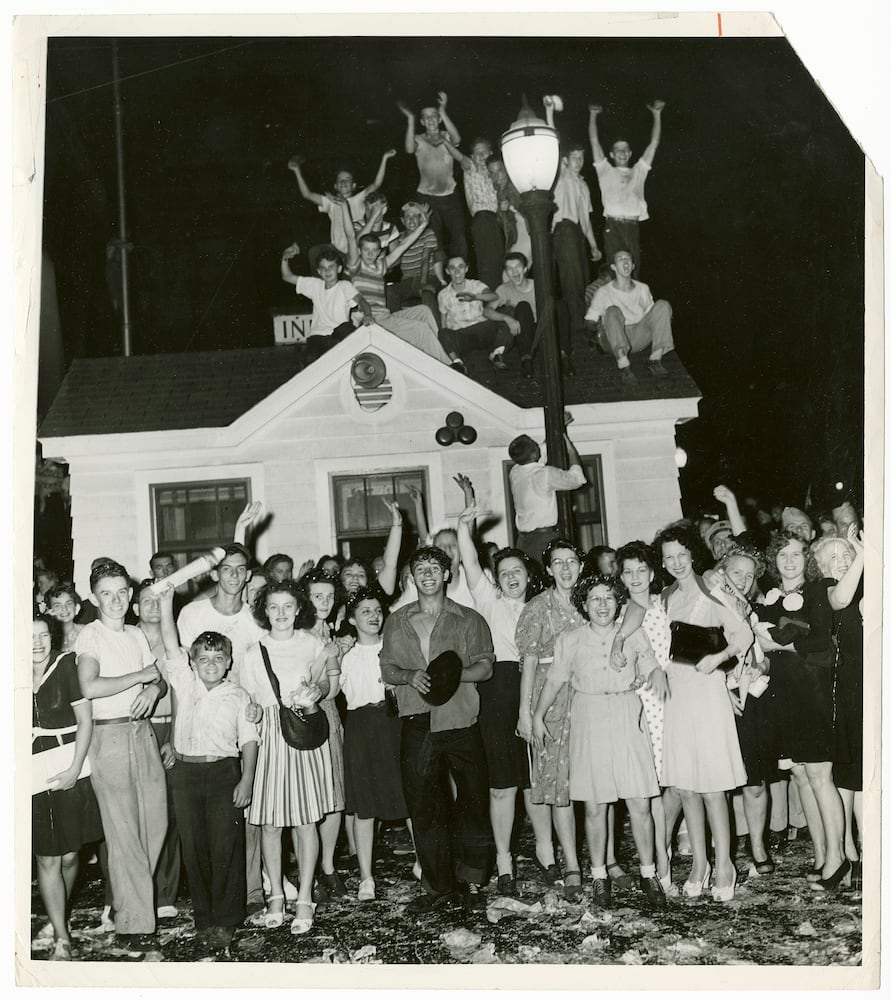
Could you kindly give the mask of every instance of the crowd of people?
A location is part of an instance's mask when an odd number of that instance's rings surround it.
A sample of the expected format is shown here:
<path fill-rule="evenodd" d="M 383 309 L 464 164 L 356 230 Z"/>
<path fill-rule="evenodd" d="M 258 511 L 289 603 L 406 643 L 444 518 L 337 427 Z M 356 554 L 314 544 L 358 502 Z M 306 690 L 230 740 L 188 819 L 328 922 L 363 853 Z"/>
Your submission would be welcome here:
<path fill-rule="evenodd" d="M 384 500 L 392 519 L 384 550 L 373 564 L 326 554 L 298 565 L 284 552 L 258 564 L 251 555 L 261 504 L 248 503 L 222 556 L 195 592 L 169 583 L 177 563 L 169 553 L 156 552 L 141 583 L 111 557 L 93 560 L 88 601 L 41 566 L 33 623 L 33 854 L 48 922 L 38 935 L 54 960 L 73 958 L 69 921 L 81 857 L 95 850 L 105 879 L 104 929 L 130 950 L 158 950 L 157 921 L 175 915 L 183 868 L 199 943 L 208 950 L 225 948 L 240 925 L 311 934 L 317 906 L 334 898 L 376 899 L 375 849 L 382 823 L 405 824 L 412 839 L 418 893 L 404 908 L 414 916 L 458 906 L 481 911 L 492 897 L 518 895 L 517 834 L 527 816 L 534 839 L 530 875 L 570 899 L 610 908 L 613 888 L 638 889 L 640 906 L 659 911 L 678 895 L 731 901 L 745 855 L 760 877 L 774 873 L 773 851 L 806 825 L 814 862 L 802 876 L 815 892 L 837 892 L 858 873 L 862 830 L 862 650 L 863 538 L 858 515 L 849 502 L 816 517 L 790 506 L 747 519 L 727 486 L 713 492 L 725 515 L 670 523 L 652 538 L 584 552 L 556 531 L 556 491 L 575 488 L 584 477 L 570 442 L 568 471 L 546 466 L 530 438 L 511 443 L 518 546 L 498 549 L 479 540 L 474 485 L 459 474 L 465 506 L 455 525 L 428 533 L 420 492 L 411 490 L 419 545 L 403 546 L 403 513 L 395 500 Z M 636 877 L 617 858 L 626 814 L 637 857 Z M 688 876 L 680 883 L 671 869 L 677 854 L 691 855 Z M 587 869 L 576 827 L 577 805 L 583 810 Z M 288 880 L 290 850 L 299 875 Z"/>
<path fill-rule="evenodd" d="M 534 378 L 537 354 L 537 316 L 531 243 L 519 196 L 491 139 L 473 138 L 466 153 L 460 150 L 461 137 L 449 114 L 447 93 L 439 92 L 436 105 L 420 109 L 420 130 L 414 113 L 401 101 L 398 107 L 406 119 L 404 151 L 417 159 L 419 181 L 415 196 L 400 208 L 401 227 L 387 219 L 388 202 L 381 189 L 394 148 L 383 153 L 374 181 L 360 190 L 350 170 L 338 170 L 330 193 L 313 192 L 304 175 L 305 158 L 296 155 L 288 162 L 302 196 L 330 218 L 330 242 L 308 248 L 309 275 L 296 275 L 291 267 L 301 250 L 296 242 L 283 251 L 280 276 L 313 304 L 305 347 L 307 359 L 312 360 L 363 324 L 377 324 L 441 362 L 465 374 L 474 369 L 469 356 L 485 355 L 493 371 L 505 371 L 512 351 L 518 356 L 520 377 Z M 574 376 L 573 348 L 583 337 L 614 358 L 623 388 L 633 390 L 637 381 L 628 355 L 647 350 L 647 368 L 656 379 L 668 376 L 661 359 L 673 349 L 671 305 L 664 299 L 654 301 L 648 286 L 631 275 L 640 275 L 640 224 L 649 217 L 643 190 L 661 137 L 662 100 L 648 106 L 652 116 L 651 140 L 632 167 L 632 150 L 626 139 L 615 139 L 608 155 L 601 145 L 597 122 L 604 108 L 589 106 L 589 143 L 602 201 L 605 261 L 592 282 L 589 262 L 603 259 L 591 221 L 593 208 L 589 186 L 582 176 L 586 150 L 585 143 L 562 142 L 559 171 L 553 189 L 555 208 L 550 222 L 557 287 L 557 321 L 563 372 Z M 549 125 L 563 102 L 550 95 L 543 100 Z M 462 169 L 464 196 L 462 200 L 454 174 L 456 164 Z"/>

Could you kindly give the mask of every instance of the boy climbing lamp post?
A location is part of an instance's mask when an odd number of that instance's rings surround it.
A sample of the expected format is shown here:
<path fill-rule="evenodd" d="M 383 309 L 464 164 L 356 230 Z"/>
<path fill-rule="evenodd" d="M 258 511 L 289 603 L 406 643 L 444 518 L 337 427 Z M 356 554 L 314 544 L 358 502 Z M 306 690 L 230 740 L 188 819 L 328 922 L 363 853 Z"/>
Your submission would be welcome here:
<path fill-rule="evenodd" d="M 564 391 L 556 336 L 555 307 L 553 295 L 553 256 L 549 219 L 555 207 L 551 194 L 559 163 L 559 139 L 554 128 L 536 116 L 529 107 L 524 95 L 519 117 L 501 137 L 502 156 L 506 171 L 520 195 L 520 209 L 527 221 L 532 245 L 533 273 L 539 325 L 535 340 L 540 340 L 544 362 L 543 401 L 547 458 L 549 464 L 564 468 L 566 463 L 564 444 Z M 572 538 L 571 504 L 567 492 L 558 492 L 558 529 L 560 537 Z"/>

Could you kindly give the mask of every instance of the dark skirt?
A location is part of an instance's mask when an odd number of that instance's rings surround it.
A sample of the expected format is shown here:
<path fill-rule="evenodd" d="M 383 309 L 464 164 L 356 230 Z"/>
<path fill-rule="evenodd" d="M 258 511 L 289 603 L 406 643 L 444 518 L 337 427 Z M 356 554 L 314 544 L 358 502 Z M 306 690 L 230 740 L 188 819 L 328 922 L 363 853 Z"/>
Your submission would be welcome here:
<path fill-rule="evenodd" d="M 740 747 L 747 776 L 746 784 L 752 786 L 776 781 L 779 777 L 777 767 L 778 757 L 775 722 L 775 708 L 771 683 L 759 698 L 747 696 L 742 716 L 735 716 Z"/>
<path fill-rule="evenodd" d="M 78 780 L 73 788 L 63 791 L 47 791 L 32 796 L 32 852 L 38 856 L 55 857 L 76 852 L 84 845 L 104 839 L 99 810 L 90 779 L 86 777 Z"/>
<path fill-rule="evenodd" d="M 796 652 L 780 651 L 771 654 L 771 687 L 774 691 L 777 723 L 777 746 L 779 759 L 788 758 L 797 763 L 825 762 L 832 760 L 833 742 L 832 661 L 829 653 L 802 658 Z"/>
<path fill-rule="evenodd" d="M 836 664 L 834 715 L 833 779 L 837 787 L 853 791 L 862 791 L 863 781 L 863 632 L 857 604 L 862 593 L 862 586 L 848 607 L 841 612 L 841 622 L 838 634 L 839 655 Z"/>
<path fill-rule="evenodd" d="M 516 787 L 520 789 L 530 788 L 529 761 L 526 743 L 516 733 L 520 701 L 520 674 L 518 662 L 500 661 L 494 664 L 492 677 L 488 680 L 478 684 L 479 702 L 479 725 L 488 765 L 489 787 L 499 789 Z"/>
<path fill-rule="evenodd" d="M 409 816 L 403 793 L 400 760 L 401 725 L 398 717 L 388 715 L 384 703 L 348 710 L 343 741 L 346 811 L 362 819 L 373 818 L 388 820 L 402 819 Z"/>

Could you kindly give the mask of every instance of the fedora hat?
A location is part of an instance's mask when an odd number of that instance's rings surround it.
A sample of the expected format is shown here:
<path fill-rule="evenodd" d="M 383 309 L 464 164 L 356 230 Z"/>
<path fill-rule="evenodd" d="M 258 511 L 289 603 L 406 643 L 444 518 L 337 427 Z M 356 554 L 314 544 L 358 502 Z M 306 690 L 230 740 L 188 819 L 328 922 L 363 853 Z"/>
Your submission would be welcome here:
<path fill-rule="evenodd" d="M 441 706 L 451 699 L 458 688 L 463 667 L 459 655 L 451 650 L 446 650 L 435 657 L 427 667 L 431 682 L 430 691 L 421 695 L 431 706 Z"/>

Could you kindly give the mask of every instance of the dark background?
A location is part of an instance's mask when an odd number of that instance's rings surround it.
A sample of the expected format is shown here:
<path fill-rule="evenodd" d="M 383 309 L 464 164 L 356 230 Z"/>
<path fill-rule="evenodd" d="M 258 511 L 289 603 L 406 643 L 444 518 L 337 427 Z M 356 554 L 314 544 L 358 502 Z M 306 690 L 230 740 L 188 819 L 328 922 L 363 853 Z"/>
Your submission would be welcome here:
<path fill-rule="evenodd" d="M 394 105 L 401 97 L 416 111 L 447 90 L 448 110 L 467 147 L 474 135 L 498 138 L 516 116 L 523 91 L 539 110 L 541 93 L 559 93 L 566 106 L 556 121 L 562 136 L 586 138 L 588 101 L 602 104 L 602 145 L 624 136 L 638 155 L 648 143 L 651 119 L 645 105 L 657 96 L 665 101 L 662 142 L 646 187 L 651 219 L 642 226 L 642 279 L 673 304 L 677 352 L 703 392 L 699 419 L 679 428 L 678 439 L 690 458 L 680 477 L 685 510 L 707 503 L 716 482 L 783 503 L 824 502 L 824 486 L 837 480 L 853 485 L 858 501 L 863 471 L 863 319 L 864 155 L 784 39 L 411 38 L 178 39 L 141 37 L 119 39 L 129 237 L 135 246 L 131 257 L 134 354 L 271 345 L 270 307 L 294 301 L 278 274 L 281 249 L 296 239 L 303 248 L 328 238 L 328 219 L 301 198 L 286 162 L 298 150 L 308 158 L 304 173 L 313 190 L 326 190 L 338 166 L 352 169 L 360 186 L 371 182 L 384 149 L 397 148 L 383 185 L 393 210 L 413 193 L 417 178 L 415 159 L 402 153 L 405 120 Z M 65 359 L 121 353 L 120 325 L 111 305 L 105 250 L 116 236 L 117 202 L 111 39 L 51 38 L 48 43 L 44 247 L 55 266 Z M 598 239 L 599 195 L 588 155 L 584 173 L 592 190 Z"/>

